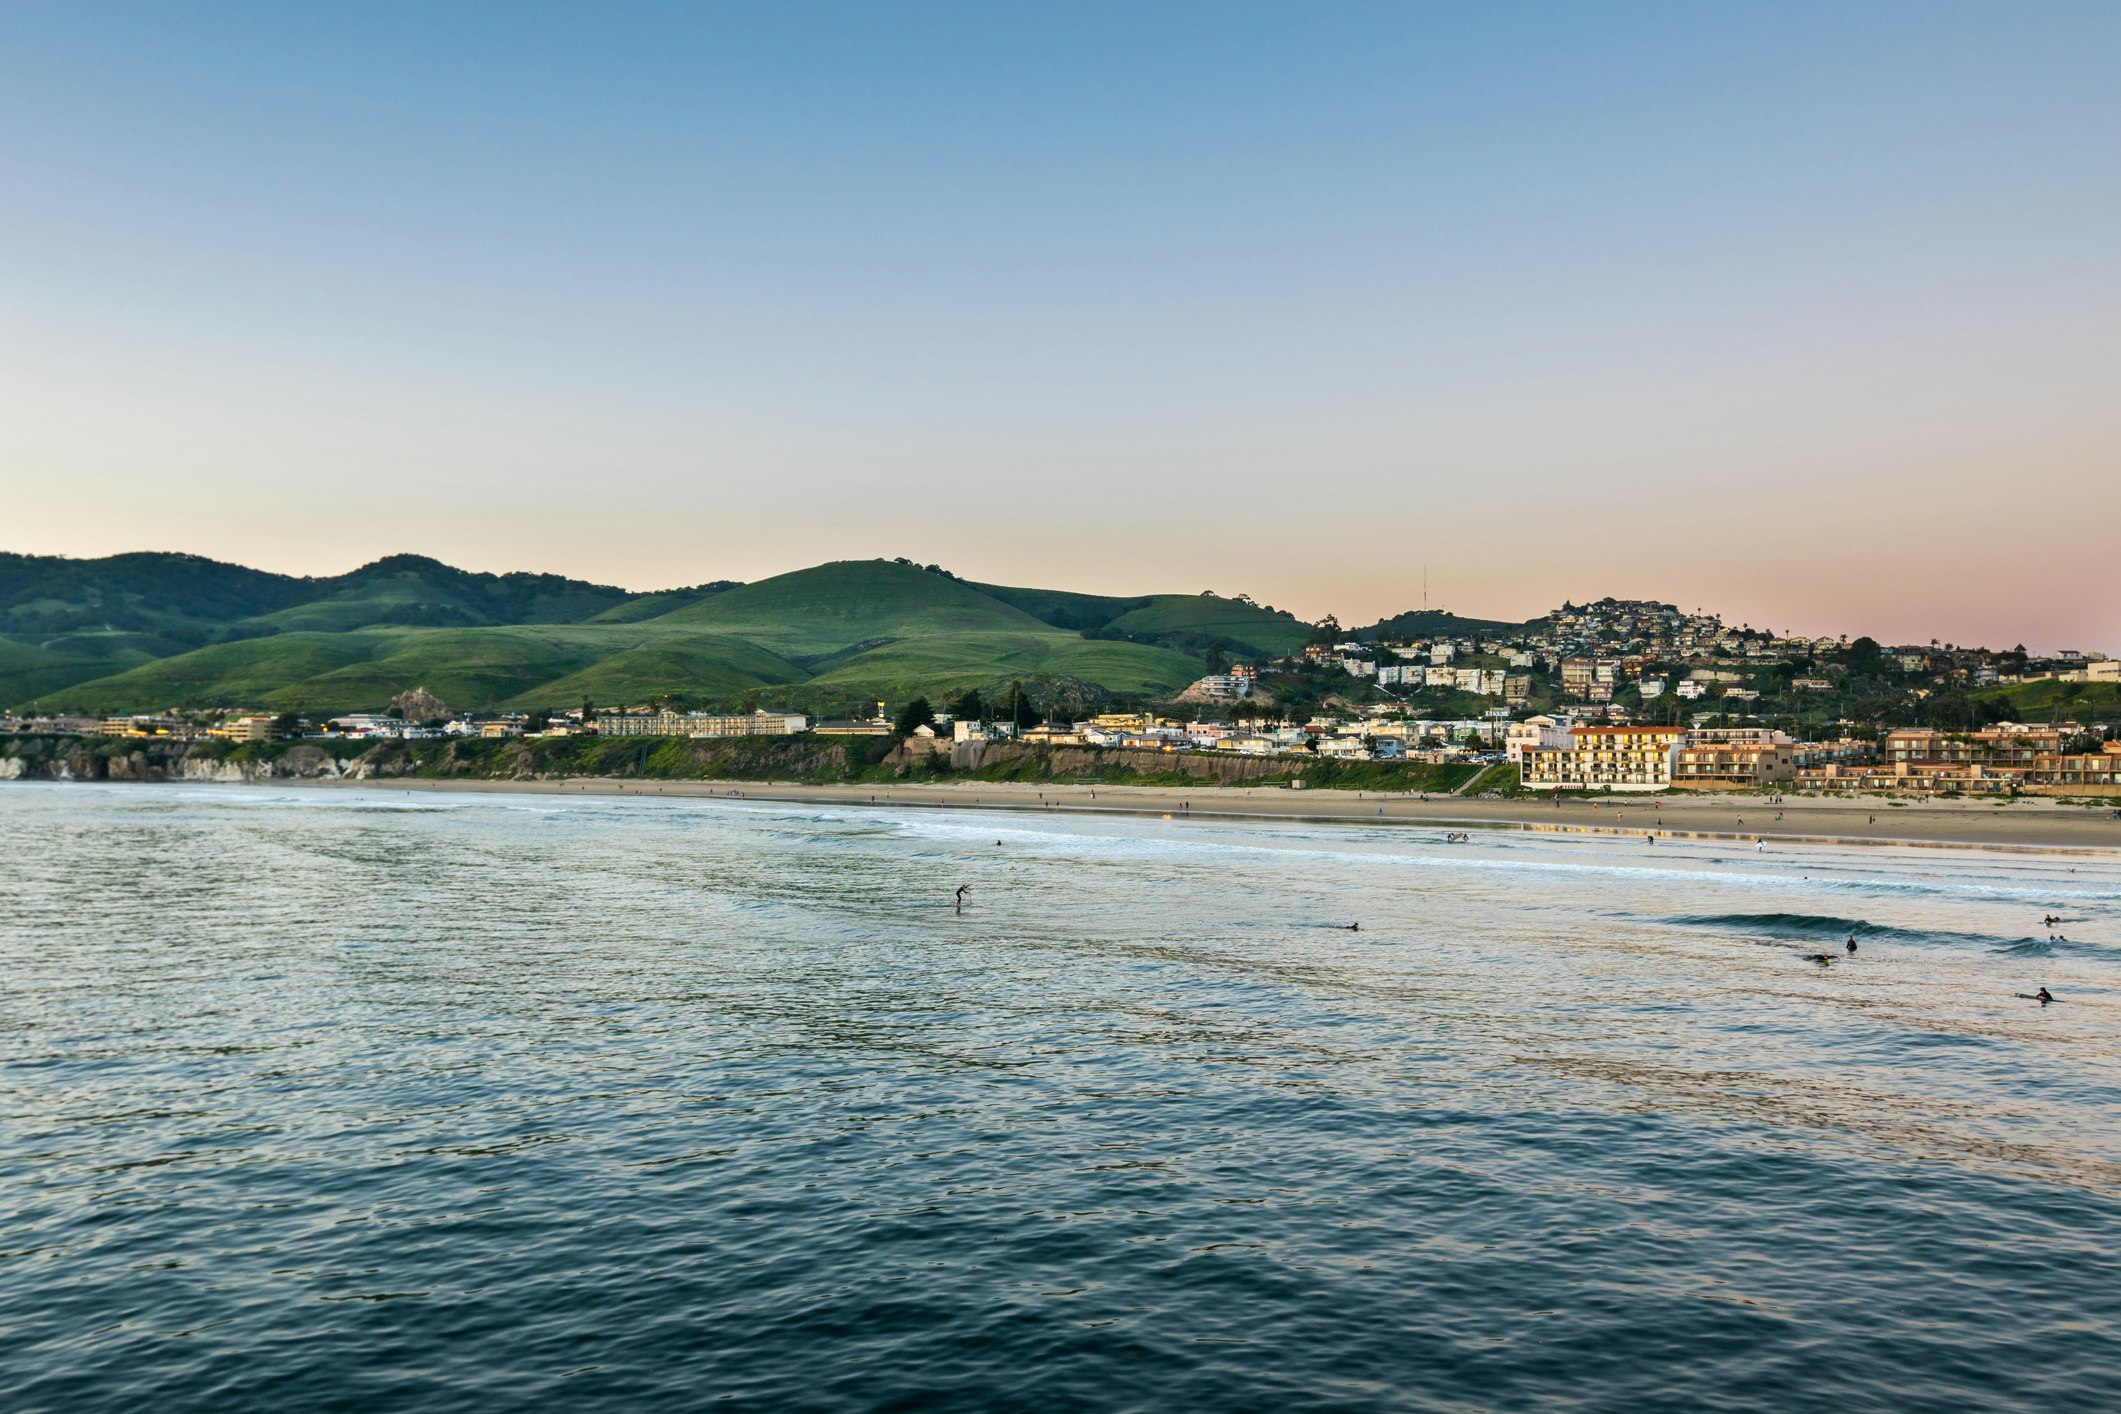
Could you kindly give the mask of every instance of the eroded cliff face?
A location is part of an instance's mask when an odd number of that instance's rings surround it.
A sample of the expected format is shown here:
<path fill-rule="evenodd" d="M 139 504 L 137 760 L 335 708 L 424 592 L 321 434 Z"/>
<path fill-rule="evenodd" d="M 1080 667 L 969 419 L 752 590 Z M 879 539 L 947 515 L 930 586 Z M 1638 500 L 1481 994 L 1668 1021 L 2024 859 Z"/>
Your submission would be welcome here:
<path fill-rule="evenodd" d="M 277 779 L 361 779 L 369 773 L 366 761 L 341 759 L 317 746 L 298 745 L 274 758 L 231 758 L 194 743 L 148 742 L 112 750 L 110 745 L 81 739 L 31 738 L 10 739 L 0 744 L 0 781 L 29 779 L 91 781 L 245 783 Z"/>

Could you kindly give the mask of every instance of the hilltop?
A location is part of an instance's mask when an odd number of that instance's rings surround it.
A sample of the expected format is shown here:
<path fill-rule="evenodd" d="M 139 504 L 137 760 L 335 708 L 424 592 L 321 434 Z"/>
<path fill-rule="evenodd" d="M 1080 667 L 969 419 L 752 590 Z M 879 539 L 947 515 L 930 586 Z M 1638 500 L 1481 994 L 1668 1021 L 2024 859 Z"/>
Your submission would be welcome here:
<path fill-rule="evenodd" d="M 1402 641 L 1435 636 L 1456 637 L 1503 637 L 1521 633 L 1543 621 L 1533 620 L 1525 623 L 1471 618 L 1440 610 L 1409 610 L 1351 632 L 1350 637 L 1361 642 Z"/>

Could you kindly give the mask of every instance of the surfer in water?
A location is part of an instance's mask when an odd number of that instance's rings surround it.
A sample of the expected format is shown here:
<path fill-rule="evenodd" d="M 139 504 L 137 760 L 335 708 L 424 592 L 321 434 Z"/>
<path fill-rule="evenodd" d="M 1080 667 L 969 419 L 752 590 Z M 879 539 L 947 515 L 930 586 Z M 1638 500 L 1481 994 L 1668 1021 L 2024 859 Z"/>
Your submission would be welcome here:
<path fill-rule="evenodd" d="M 2042 986 L 2035 995 L 2036 999 L 2044 1006 L 2054 1000 L 2048 989 Z"/>
<path fill-rule="evenodd" d="M 1852 932 L 1846 940 L 1845 947 L 1846 952 L 1851 955 L 1855 954 L 1858 950 L 1858 946 Z"/>
<path fill-rule="evenodd" d="M 955 892 L 955 912 L 961 915 L 966 894 L 970 891 L 970 885 L 959 885 Z"/>

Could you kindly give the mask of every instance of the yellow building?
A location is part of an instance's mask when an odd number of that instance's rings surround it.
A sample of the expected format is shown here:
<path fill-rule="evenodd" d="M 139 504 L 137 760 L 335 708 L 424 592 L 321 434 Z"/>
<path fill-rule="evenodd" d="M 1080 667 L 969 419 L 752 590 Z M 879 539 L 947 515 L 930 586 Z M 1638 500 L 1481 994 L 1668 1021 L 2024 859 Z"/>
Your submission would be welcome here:
<path fill-rule="evenodd" d="M 1673 784 L 1678 786 L 1731 787 L 1793 781 L 1796 775 L 1796 743 L 1785 740 L 1691 741 L 1680 748 L 1674 757 Z"/>
<path fill-rule="evenodd" d="M 806 714 L 757 712 L 737 715 L 665 712 L 654 713 L 607 714 L 596 719 L 600 736 L 655 736 L 720 737 L 791 735 L 806 731 L 811 724 Z M 887 725 L 862 723 L 862 734 L 886 734 L 889 729 Z M 823 723 L 819 730 L 825 734 L 849 734 L 829 731 Z"/>
<path fill-rule="evenodd" d="M 1526 788 L 1543 789 L 1638 791 L 1661 790 L 1672 785 L 1674 759 L 1687 734 L 1684 728 L 1634 725 L 1574 728 L 1572 745 L 1556 748 L 1527 747 L 1523 752 L 1522 782 Z"/>

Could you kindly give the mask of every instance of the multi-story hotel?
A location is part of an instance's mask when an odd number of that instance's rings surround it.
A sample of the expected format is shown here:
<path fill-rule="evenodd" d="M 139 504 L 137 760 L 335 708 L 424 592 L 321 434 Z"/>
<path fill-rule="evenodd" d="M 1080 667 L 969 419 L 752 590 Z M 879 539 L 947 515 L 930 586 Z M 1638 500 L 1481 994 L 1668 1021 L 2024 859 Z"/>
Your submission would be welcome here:
<path fill-rule="evenodd" d="M 1672 784 L 1678 787 L 1699 786 L 1716 788 L 1794 781 L 1797 767 L 1797 743 L 1777 731 L 1695 732 L 1674 754 Z"/>
<path fill-rule="evenodd" d="M 805 715 L 761 712 L 739 715 L 718 715 L 664 711 L 646 714 L 637 713 L 600 715 L 595 722 L 601 736 L 654 736 L 727 737 L 795 734 L 808 729 L 809 719 Z"/>
<path fill-rule="evenodd" d="M 2038 756 L 2059 754 L 2063 735 L 2059 728 L 2021 726 L 2005 723 L 1991 729 L 1969 732 L 1947 732 L 1924 728 L 1896 729 L 1886 735 L 1882 755 L 1886 762 L 1973 764 L 1992 766 L 2031 765 Z"/>
<path fill-rule="evenodd" d="M 1892 793 L 2010 795 L 2023 793 L 2064 795 L 2083 790 L 2104 794 L 2121 786 L 2121 743 L 2105 743 L 2099 753 L 2067 754 L 2043 751 L 2001 765 L 1983 761 L 1898 759 L 1875 765 L 1834 761 L 1799 769 L 1797 783 L 1806 789 Z"/>
<path fill-rule="evenodd" d="M 1688 735 L 1684 728 L 1633 725 L 1575 727 L 1572 746 L 1551 749 L 1531 748 L 1523 749 L 1522 783 L 1534 789 L 1641 791 L 1664 789 L 1672 785 L 1674 758 Z"/>

